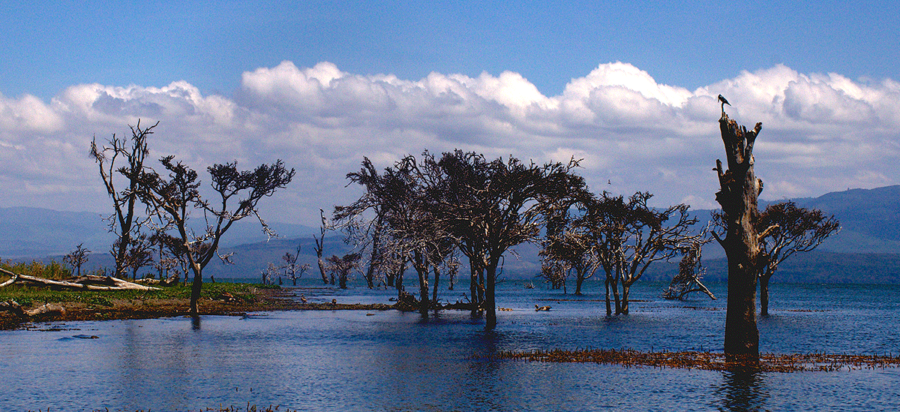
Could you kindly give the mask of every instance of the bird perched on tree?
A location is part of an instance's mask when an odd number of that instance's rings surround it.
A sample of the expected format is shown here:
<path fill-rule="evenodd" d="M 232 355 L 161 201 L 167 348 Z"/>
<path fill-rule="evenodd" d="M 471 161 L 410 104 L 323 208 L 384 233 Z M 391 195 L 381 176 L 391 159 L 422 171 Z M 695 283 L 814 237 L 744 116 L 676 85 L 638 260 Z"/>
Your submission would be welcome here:
<path fill-rule="evenodd" d="M 731 106 L 729 102 L 725 99 L 725 97 L 720 94 L 718 96 L 718 101 L 721 102 L 722 113 L 724 117 L 724 105 L 728 105 Z"/>

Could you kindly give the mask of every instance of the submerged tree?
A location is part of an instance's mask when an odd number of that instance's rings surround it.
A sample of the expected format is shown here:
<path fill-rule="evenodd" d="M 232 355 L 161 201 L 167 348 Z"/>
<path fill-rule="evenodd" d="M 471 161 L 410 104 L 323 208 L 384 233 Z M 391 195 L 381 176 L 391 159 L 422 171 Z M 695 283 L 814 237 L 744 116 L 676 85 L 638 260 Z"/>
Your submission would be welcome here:
<path fill-rule="evenodd" d="M 679 272 L 673 279 L 668 287 L 663 293 L 664 299 L 674 299 L 683 300 L 687 294 L 698 292 L 702 292 L 708 295 L 712 300 L 717 299 L 701 281 L 706 271 L 701 262 L 702 250 L 703 244 L 708 243 L 708 240 L 693 242 L 684 253 L 679 264 Z"/>
<path fill-rule="evenodd" d="M 114 211 L 110 218 L 110 231 L 118 235 L 118 239 L 114 245 L 112 253 L 116 266 L 114 276 L 123 278 L 128 268 L 127 256 L 129 249 L 133 247 L 132 238 L 138 235 L 140 225 L 135 214 L 135 206 L 138 199 L 138 177 L 144 169 L 144 162 L 149 152 L 147 144 L 147 140 L 158 123 L 146 128 L 142 129 L 138 120 L 137 126 L 129 126 L 132 133 L 130 144 L 125 138 L 116 137 L 115 133 L 108 142 L 109 146 L 101 147 L 97 145 L 96 139 L 92 140 L 90 154 L 98 165 L 100 174 L 108 194 L 113 201 Z M 122 176 L 126 179 L 122 181 L 117 176 Z M 121 160 L 126 164 L 117 164 Z M 119 187 L 120 182 L 126 187 Z"/>
<path fill-rule="evenodd" d="M 540 254 L 544 260 L 542 267 L 542 275 L 549 281 L 559 283 L 565 289 L 565 283 L 570 273 L 574 276 L 576 285 L 575 295 L 581 295 L 584 281 L 593 277 L 597 270 L 601 267 L 595 244 L 592 240 L 590 232 L 577 227 L 563 233 L 548 237 Z"/>
<path fill-rule="evenodd" d="M 421 308 L 427 307 L 427 301 L 437 301 L 436 295 L 428 296 L 429 270 L 437 284 L 442 269 L 452 272 L 452 252 L 455 247 L 468 258 L 471 270 L 471 306 L 473 310 L 486 309 L 487 328 L 493 328 L 496 323 L 495 287 L 503 257 L 511 247 L 537 238 L 545 205 L 570 195 L 584 186 L 584 180 L 570 172 L 577 166 L 577 161 L 540 165 L 524 163 L 514 158 L 488 161 L 480 154 L 454 151 L 437 158 L 425 151 L 420 162 L 411 155 L 379 173 L 367 158 L 359 172 L 348 174 L 348 179 L 363 186 L 366 190 L 361 198 L 349 206 L 336 208 L 335 221 L 343 221 L 370 212 L 382 218 L 383 230 L 392 243 L 382 248 L 401 256 L 383 260 L 401 268 L 407 261 L 415 268 L 419 279 Z"/>
<path fill-rule="evenodd" d="M 361 256 L 356 253 L 350 253 L 341 257 L 334 255 L 328 258 L 328 269 L 331 274 L 332 279 L 337 278 L 339 287 L 342 289 L 347 289 L 347 283 L 352 273 L 358 269 Z"/>
<path fill-rule="evenodd" d="M 757 326 L 755 297 L 758 273 L 761 266 L 759 240 L 763 236 L 758 231 L 759 214 L 757 199 L 763 188 L 762 180 L 755 176 L 753 149 L 756 138 L 762 127 L 760 122 L 750 131 L 729 118 L 723 111 L 720 121 L 720 130 L 726 153 L 727 169 L 723 170 L 722 161 L 716 160 L 716 168 L 720 189 L 716 194 L 716 199 L 722 208 L 725 228 L 725 238 L 713 232 L 715 238 L 725 251 L 728 262 L 728 294 L 724 350 L 727 357 L 733 360 L 751 360 L 759 358 L 759 334 Z"/>
<path fill-rule="evenodd" d="M 168 173 L 166 178 L 151 169 L 140 172 L 138 194 L 147 207 L 148 214 L 164 222 L 161 226 L 174 228 L 176 240 L 184 246 L 185 256 L 194 276 L 192 285 L 190 309 L 192 315 L 198 315 L 198 303 L 203 282 L 202 271 L 213 258 L 219 256 L 218 251 L 220 240 L 233 223 L 251 215 L 256 216 L 267 235 L 273 234 L 266 223 L 260 218 L 256 206 L 262 198 L 273 195 L 276 190 L 286 187 L 296 172 L 292 169 L 288 171 L 280 160 L 271 165 L 262 165 L 251 171 L 238 171 L 236 162 L 214 165 L 207 168 L 211 179 L 211 186 L 217 197 L 214 204 L 201 197 L 197 172 L 180 162 L 174 162 L 174 155 L 161 158 L 161 163 Z M 203 212 L 207 230 L 198 236 L 188 226 L 189 211 L 197 207 Z"/>
<path fill-rule="evenodd" d="M 841 223 L 833 216 L 825 216 L 821 210 L 798 207 L 794 202 L 789 201 L 769 205 L 761 214 L 757 227 L 760 231 L 771 228 L 759 242 L 761 263 L 759 267 L 760 315 L 768 315 L 769 292 L 768 283 L 780 264 L 795 253 L 812 251 L 822 243 L 825 239 L 839 231 Z"/>
<path fill-rule="evenodd" d="M 667 261 L 687 250 L 690 245 L 698 241 L 704 235 L 690 231 L 698 219 L 689 217 L 687 205 L 681 204 L 662 209 L 651 208 L 647 202 L 653 195 L 645 192 L 637 192 L 626 200 L 623 196 L 614 196 L 604 193 L 595 201 L 588 204 L 583 225 L 591 231 L 590 237 L 597 257 L 606 274 L 606 306 L 608 316 L 613 311 L 610 302 L 610 289 L 615 299 L 615 314 L 629 314 L 630 287 L 640 279 L 653 262 Z"/>
<path fill-rule="evenodd" d="M 317 238 L 314 234 L 313 236 L 315 243 L 314 249 L 317 256 L 317 264 L 323 283 L 327 285 L 329 282 L 326 272 L 326 265 L 324 257 L 323 259 L 324 247 L 324 240 L 325 234 L 328 228 L 327 219 L 324 214 L 324 210 L 320 209 L 320 215 L 321 219 L 320 232 Z M 331 283 L 334 284 L 333 277 Z"/>
<path fill-rule="evenodd" d="M 294 287 L 296 286 L 298 278 L 301 278 L 304 273 L 309 270 L 310 266 L 309 264 L 299 264 L 298 261 L 301 249 L 301 245 L 299 243 L 294 253 L 287 252 L 282 256 L 282 260 L 286 263 L 281 267 L 284 269 L 286 277 L 290 278 Z"/>

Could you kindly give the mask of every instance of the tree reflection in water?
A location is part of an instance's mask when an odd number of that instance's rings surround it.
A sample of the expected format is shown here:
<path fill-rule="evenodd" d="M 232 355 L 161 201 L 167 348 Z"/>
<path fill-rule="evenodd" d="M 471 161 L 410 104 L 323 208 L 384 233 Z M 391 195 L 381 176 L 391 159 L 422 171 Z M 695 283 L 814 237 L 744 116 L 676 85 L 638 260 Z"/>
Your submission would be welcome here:
<path fill-rule="evenodd" d="M 715 390 L 718 410 L 737 411 L 746 411 L 765 410 L 765 406 L 769 398 L 769 392 L 765 380 L 765 374 L 756 370 L 740 369 L 723 372 L 723 383 Z"/>

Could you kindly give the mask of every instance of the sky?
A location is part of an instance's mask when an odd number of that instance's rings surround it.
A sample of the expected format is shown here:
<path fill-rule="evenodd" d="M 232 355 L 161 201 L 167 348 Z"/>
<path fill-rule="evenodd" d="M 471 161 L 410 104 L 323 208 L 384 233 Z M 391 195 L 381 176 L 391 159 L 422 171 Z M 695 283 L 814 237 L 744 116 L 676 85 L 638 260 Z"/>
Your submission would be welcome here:
<path fill-rule="evenodd" d="M 245 169 L 280 159 L 298 172 L 291 186 L 259 204 L 267 220 L 316 226 L 319 210 L 351 202 L 362 193 L 347 184 L 346 173 L 358 170 L 364 156 L 383 168 L 406 155 L 459 149 L 484 153 L 489 159 L 512 156 L 538 163 L 583 158 L 579 171 L 593 190 L 624 194 L 649 190 L 657 207 L 686 202 L 695 208 L 714 208 L 717 180 L 712 168 L 725 154 L 716 124 L 721 110 L 715 96 L 722 93 L 733 105 L 725 110 L 742 125 L 764 124 L 755 148 L 757 175 L 765 181 L 764 200 L 810 197 L 851 188 L 875 188 L 900 182 L 900 2 L 580 2 L 491 2 L 437 1 L 283 2 L 55 1 L 0 4 L 0 208 L 21 206 L 106 213 L 112 208 L 88 149 L 92 138 L 103 144 L 112 134 L 130 136 L 129 126 L 158 124 L 149 144 L 152 159 L 170 154 L 201 171 L 211 164 L 235 161 Z"/>

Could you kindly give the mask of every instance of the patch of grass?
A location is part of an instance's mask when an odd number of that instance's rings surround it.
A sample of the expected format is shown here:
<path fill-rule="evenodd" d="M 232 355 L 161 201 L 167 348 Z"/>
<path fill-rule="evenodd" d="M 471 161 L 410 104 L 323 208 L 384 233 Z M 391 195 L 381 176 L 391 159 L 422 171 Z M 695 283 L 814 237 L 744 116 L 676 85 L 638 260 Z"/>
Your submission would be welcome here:
<path fill-rule="evenodd" d="M 4 262 L 0 261 L 0 267 L 15 273 L 31 276 L 40 277 L 53 280 L 61 280 L 72 276 L 70 269 L 55 261 L 51 261 L 48 265 L 41 262 L 35 261 L 28 263 L 13 263 L 8 260 Z M 9 276 L 0 276 L 0 282 L 7 280 Z"/>
<path fill-rule="evenodd" d="M 166 287 L 152 291 L 131 290 L 121 291 L 92 291 L 70 290 L 54 290 L 44 287 L 19 284 L 15 284 L 0 289 L 0 301 L 14 300 L 21 305 L 26 307 L 44 303 L 61 303 L 76 302 L 96 306 L 112 306 L 111 301 L 117 299 L 139 301 L 153 299 L 189 299 L 191 294 L 191 284 Z M 245 302 L 256 302 L 255 289 L 273 288 L 260 285 L 237 283 L 204 283 L 201 293 L 201 299 L 210 299 L 221 300 L 223 295 L 227 293 Z"/>

